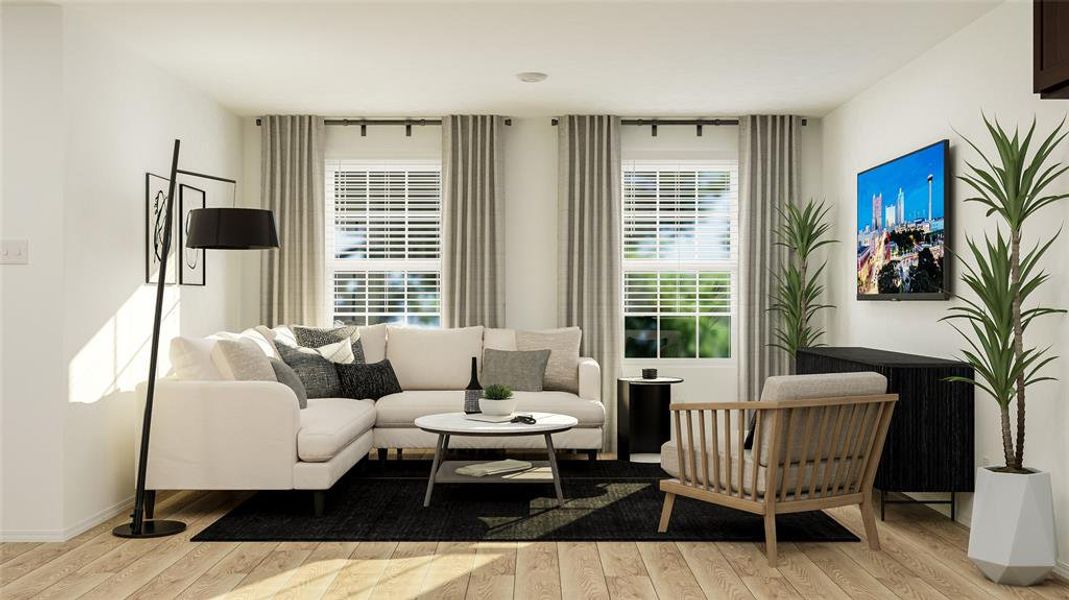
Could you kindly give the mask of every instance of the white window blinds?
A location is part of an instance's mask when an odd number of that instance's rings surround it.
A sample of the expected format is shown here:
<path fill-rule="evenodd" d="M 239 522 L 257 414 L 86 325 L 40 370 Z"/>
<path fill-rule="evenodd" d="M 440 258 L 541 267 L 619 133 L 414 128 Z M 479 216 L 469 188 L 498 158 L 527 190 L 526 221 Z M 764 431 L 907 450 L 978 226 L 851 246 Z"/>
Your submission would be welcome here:
<path fill-rule="evenodd" d="M 441 273 L 441 174 L 439 163 L 328 161 L 326 167 L 326 193 L 328 205 L 328 239 L 332 308 L 335 320 L 362 325 L 389 322 L 434 326 L 440 325 Z"/>
<path fill-rule="evenodd" d="M 737 270 L 737 165 L 733 162 L 625 162 L 623 176 L 623 238 L 625 358 L 731 358 L 735 282 Z"/>

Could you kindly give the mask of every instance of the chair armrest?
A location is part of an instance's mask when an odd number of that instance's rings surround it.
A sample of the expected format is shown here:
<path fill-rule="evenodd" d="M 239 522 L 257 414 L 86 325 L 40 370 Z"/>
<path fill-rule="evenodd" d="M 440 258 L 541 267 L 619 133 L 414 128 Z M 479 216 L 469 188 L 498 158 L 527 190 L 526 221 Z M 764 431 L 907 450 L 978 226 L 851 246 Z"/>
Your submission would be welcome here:
<path fill-rule="evenodd" d="M 300 426 L 299 406 L 293 391 L 282 383 L 263 381 L 195 381 L 163 379 L 157 382 L 152 421 L 147 483 L 147 489 L 288 489 L 292 487 L 293 468 L 297 460 L 296 436 Z M 143 402 L 146 385 L 138 386 L 139 397 Z"/>
<path fill-rule="evenodd" d="M 601 401 L 602 397 L 602 386 L 601 371 L 599 363 L 594 359 L 590 357 L 580 357 L 578 367 L 578 394 L 580 398 Z"/>

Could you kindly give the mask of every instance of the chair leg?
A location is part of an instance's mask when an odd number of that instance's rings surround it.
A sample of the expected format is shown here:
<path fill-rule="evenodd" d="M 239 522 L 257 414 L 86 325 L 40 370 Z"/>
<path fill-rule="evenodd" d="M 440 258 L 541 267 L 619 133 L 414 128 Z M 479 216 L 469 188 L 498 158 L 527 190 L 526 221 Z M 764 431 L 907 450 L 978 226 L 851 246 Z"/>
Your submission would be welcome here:
<path fill-rule="evenodd" d="M 866 534 L 866 539 L 871 550 L 880 550 L 880 545 L 873 503 L 870 496 L 859 505 Z"/>
<path fill-rule="evenodd" d="M 775 515 L 774 511 L 764 515 L 766 555 L 769 566 L 775 569 L 778 560 L 777 551 L 777 541 Z"/>
<path fill-rule="evenodd" d="M 673 508 L 676 495 L 672 493 L 666 493 L 663 505 L 658 531 L 660 533 L 666 533 Z"/>
<path fill-rule="evenodd" d="M 315 490 L 313 493 L 314 516 L 321 517 L 325 511 L 325 500 L 326 492 L 322 490 Z"/>

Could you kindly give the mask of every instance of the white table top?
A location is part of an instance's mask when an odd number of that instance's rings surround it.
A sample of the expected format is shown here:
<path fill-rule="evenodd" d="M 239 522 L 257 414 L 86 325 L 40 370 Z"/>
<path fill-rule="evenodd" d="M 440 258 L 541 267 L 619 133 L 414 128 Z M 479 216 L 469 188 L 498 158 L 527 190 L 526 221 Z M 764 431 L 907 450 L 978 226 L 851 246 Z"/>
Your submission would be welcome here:
<path fill-rule="evenodd" d="M 577 425 L 579 421 L 573 417 L 559 414 L 535 412 L 525 413 L 517 413 L 517 415 L 530 415 L 536 419 L 536 423 L 531 425 L 511 422 L 497 423 L 469 420 L 463 412 L 428 415 L 417 418 L 414 423 L 418 428 L 429 432 L 463 436 L 500 436 L 554 433 L 568 430 Z"/>

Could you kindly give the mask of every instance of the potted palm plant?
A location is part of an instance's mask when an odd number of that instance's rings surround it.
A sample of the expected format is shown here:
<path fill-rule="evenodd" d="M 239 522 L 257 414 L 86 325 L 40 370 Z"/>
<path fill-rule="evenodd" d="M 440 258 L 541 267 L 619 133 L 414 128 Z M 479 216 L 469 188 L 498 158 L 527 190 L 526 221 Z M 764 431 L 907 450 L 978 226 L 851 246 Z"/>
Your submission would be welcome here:
<path fill-rule="evenodd" d="M 824 330 L 812 322 L 818 310 L 833 307 L 819 302 L 825 288 L 819 278 L 826 265 L 826 261 L 814 270 L 810 264 L 813 253 L 819 248 L 837 241 L 826 237 L 831 225 L 826 220 L 831 207 L 811 199 L 801 207 L 789 202 L 782 211 L 783 222 L 776 244 L 787 248 L 789 253 L 788 261 L 781 269 L 770 310 L 780 314 L 780 321 L 774 332 L 776 342 L 769 345 L 782 349 L 789 354 L 793 373 L 797 351 L 801 348 L 818 346 Z"/>
<path fill-rule="evenodd" d="M 962 280 L 973 296 L 959 298 L 962 304 L 951 307 L 946 318 L 968 344 L 961 352 L 976 372 L 974 378 L 951 378 L 970 383 L 990 395 L 999 406 L 1004 465 L 978 468 L 968 555 L 987 578 L 1002 584 L 1029 585 L 1043 580 L 1055 566 L 1056 552 L 1051 474 L 1025 467 L 1024 456 L 1026 395 L 1032 385 L 1053 378 L 1042 375 L 1043 367 L 1057 358 L 1043 348 L 1025 345 L 1028 329 L 1038 318 L 1065 311 L 1029 302 L 1049 277 L 1039 264 L 1057 236 L 1022 250 L 1022 234 L 1025 224 L 1043 208 L 1069 197 L 1050 190 L 1050 185 L 1069 169 L 1048 159 L 1069 132 L 1063 132 L 1064 120 L 1034 148 L 1036 128 L 1035 121 L 1023 137 L 1016 128 L 1011 135 L 996 121 L 992 123 L 983 117 L 998 155 L 991 158 L 966 138 L 982 161 L 967 164 L 967 174 L 959 177 L 976 195 L 965 200 L 985 205 L 988 216 L 997 216 L 995 234 L 985 233 L 982 241 L 967 237 L 968 250 Z M 1012 425 L 1011 409 L 1016 411 L 1016 425 Z"/>

